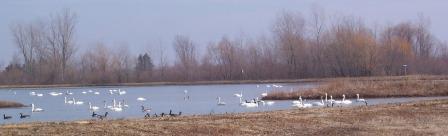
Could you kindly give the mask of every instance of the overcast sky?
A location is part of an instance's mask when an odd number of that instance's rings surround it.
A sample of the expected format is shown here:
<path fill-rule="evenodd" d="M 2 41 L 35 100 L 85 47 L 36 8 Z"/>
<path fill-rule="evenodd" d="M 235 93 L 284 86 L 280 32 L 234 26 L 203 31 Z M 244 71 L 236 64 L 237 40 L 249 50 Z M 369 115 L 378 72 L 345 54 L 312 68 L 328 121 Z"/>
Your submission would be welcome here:
<path fill-rule="evenodd" d="M 6 65 L 18 51 L 12 41 L 10 25 L 14 23 L 31 21 L 39 19 L 47 19 L 50 15 L 61 11 L 67 7 L 78 14 L 78 20 L 76 37 L 79 53 L 84 51 L 97 42 L 103 42 L 112 47 L 124 44 L 128 45 L 131 53 L 141 53 L 147 51 L 156 52 L 160 45 L 167 49 L 169 55 L 173 55 L 172 42 L 173 37 L 178 34 L 187 35 L 203 48 L 207 42 L 219 40 L 224 35 L 230 37 L 249 36 L 253 37 L 269 34 L 276 15 L 285 10 L 300 12 L 306 15 L 314 5 L 324 9 L 327 14 L 337 14 L 352 15 L 361 17 L 370 23 L 387 24 L 403 21 L 415 20 L 420 12 L 431 19 L 431 31 L 442 41 L 448 41 L 448 20 L 447 16 L 448 10 L 448 1 L 444 0 L 0 0 L 0 64 Z"/>

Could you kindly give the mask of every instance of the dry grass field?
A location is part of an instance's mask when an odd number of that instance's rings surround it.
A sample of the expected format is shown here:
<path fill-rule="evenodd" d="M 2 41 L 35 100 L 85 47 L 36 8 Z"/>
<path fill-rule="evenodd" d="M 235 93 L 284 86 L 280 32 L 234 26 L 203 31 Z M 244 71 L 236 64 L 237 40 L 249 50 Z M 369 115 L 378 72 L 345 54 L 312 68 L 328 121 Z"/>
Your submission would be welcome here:
<path fill-rule="evenodd" d="M 434 100 L 430 101 L 425 101 L 401 104 L 394 104 L 370 106 L 334 108 L 306 109 L 295 109 L 279 111 L 234 114 L 173 117 L 142 119 L 105 120 L 101 121 L 96 120 L 65 122 L 56 122 L 4 125 L 0 126 L 0 135 L 118 135 L 208 135 L 376 135 L 446 135 L 448 132 L 448 100 Z"/>

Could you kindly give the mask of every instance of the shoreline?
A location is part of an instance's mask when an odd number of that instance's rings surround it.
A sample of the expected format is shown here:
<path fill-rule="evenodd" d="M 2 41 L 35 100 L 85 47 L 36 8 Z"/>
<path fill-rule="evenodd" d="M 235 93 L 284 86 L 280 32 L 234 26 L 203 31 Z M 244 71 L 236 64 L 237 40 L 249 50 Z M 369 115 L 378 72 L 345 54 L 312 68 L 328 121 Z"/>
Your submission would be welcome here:
<path fill-rule="evenodd" d="M 180 85 L 215 85 L 238 84 L 256 84 L 279 83 L 321 83 L 335 81 L 339 80 L 354 81 L 379 81 L 377 80 L 386 81 L 391 81 L 400 80 L 404 78 L 415 80 L 426 80 L 431 79 L 444 80 L 448 80 L 448 76 L 434 75 L 410 75 L 408 76 L 383 76 L 361 77 L 346 77 L 324 78 L 318 78 L 296 79 L 283 79 L 261 80 L 228 80 L 206 81 L 197 81 L 175 82 L 156 82 L 134 83 L 116 83 L 94 84 L 64 84 L 42 85 L 0 85 L 0 89 L 28 88 L 68 88 L 91 87 L 113 87 L 130 86 L 134 87 L 145 86 L 157 86 Z"/>
<path fill-rule="evenodd" d="M 40 122 L 17 124 L 12 124 L 0 125 L 0 135 L 28 135 L 32 134 L 45 135 L 77 135 L 81 134 L 102 135 L 149 135 L 246 135 L 296 135 L 300 134 L 311 135 L 363 135 L 367 134 L 372 135 L 411 135 L 446 134 L 447 130 L 443 127 L 448 125 L 448 106 L 448 99 L 440 100 L 427 100 L 415 102 L 409 102 L 397 104 L 386 104 L 370 106 L 329 108 L 294 109 L 274 111 L 247 113 L 206 115 L 171 117 L 162 117 L 145 119 L 143 118 L 128 119 L 96 120 L 86 120 L 59 122 Z"/>

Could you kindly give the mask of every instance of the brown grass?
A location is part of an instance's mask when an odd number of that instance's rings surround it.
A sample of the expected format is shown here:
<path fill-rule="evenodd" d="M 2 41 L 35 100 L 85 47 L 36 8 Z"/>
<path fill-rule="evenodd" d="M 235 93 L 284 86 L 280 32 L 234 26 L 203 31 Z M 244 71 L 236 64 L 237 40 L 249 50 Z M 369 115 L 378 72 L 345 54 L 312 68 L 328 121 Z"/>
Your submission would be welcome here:
<path fill-rule="evenodd" d="M 435 100 L 431 101 L 427 101 L 403 104 L 396 104 L 356 107 L 336 108 L 304 109 L 297 109 L 278 111 L 250 113 L 219 115 L 203 116 L 193 116 L 161 118 L 94 121 L 59 122 L 6 125 L 0 126 L 0 135 L 118 135 L 208 135 L 443 135 L 448 133 L 448 100 Z"/>
<path fill-rule="evenodd" d="M 436 96 L 448 96 L 448 80 L 444 77 L 432 76 L 409 76 L 411 77 L 389 78 L 372 78 L 368 79 L 356 80 L 357 78 L 334 80 L 315 88 L 304 90 L 297 90 L 292 92 L 288 91 L 279 91 L 268 94 L 267 96 L 262 99 L 269 100 L 275 100 L 298 99 L 300 95 L 305 98 L 312 99 L 320 99 L 321 96 L 325 96 L 325 93 L 334 97 L 340 97 L 344 94 L 350 98 L 356 98 L 356 94 L 360 94 L 361 97 L 366 98 L 373 98 L 396 97 L 413 97 Z"/>
<path fill-rule="evenodd" d="M 17 102 L 5 101 L 0 101 L 0 108 L 14 108 L 19 107 L 23 107 L 26 106 L 22 104 Z"/>

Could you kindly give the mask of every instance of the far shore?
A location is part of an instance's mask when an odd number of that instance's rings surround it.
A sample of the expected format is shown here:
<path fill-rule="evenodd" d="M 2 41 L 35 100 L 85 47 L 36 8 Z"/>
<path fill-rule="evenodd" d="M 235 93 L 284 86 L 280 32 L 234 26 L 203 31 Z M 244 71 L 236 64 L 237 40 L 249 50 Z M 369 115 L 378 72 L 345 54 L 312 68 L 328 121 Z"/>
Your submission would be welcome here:
<path fill-rule="evenodd" d="M 341 80 L 350 81 L 375 81 L 379 80 L 384 81 L 391 81 L 400 80 L 406 78 L 417 80 L 435 80 L 433 79 L 442 80 L 448 80 L 448 76 L 416 75 L 412 75 L 410 76 L 388 76 L 366 77 L 349 77 L 327 78 L 319 78 L 297 79 L 284 79 L 262 80 L 229 80 L 207 81 L 203 81 L 169 82 L 157 82 L 135 83 L 115 83 L 93 84 L 58 84 L 44 85 L 30 84 L 26 85 L 22 84 L 0 85 L 0 89 L 17 88 L 67 88 L 88 87 L 93 87 L 114 86 L 118 87 L 125 86 L 154 86 L 177 85 L 208 85 L 231 84 L 256 84 L 279 83 L 322 83 Z"/>

